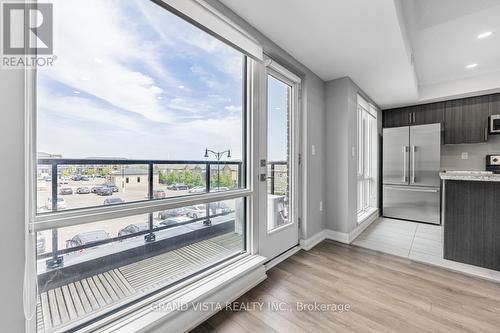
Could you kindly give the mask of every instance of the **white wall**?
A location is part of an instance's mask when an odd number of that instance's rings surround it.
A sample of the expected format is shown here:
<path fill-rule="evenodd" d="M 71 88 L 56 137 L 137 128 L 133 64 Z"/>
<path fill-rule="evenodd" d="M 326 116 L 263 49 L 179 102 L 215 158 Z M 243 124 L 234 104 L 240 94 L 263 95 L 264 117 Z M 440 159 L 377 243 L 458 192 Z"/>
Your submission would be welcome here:
<path fill-rule="evenodd" d="M 349 77 L 339 79 L 327 82 L 325 88 L 326 110 L 325 124 L 326 128 L 326 140 L 325 144 L 326 150 L 326 176 L 325 180 L 326 192 L 326 215 L 325 228 L 343 233 L 351 233 L 357 226 L 357 117 L 357 95 L 361 95 L 371 103 L 376 105 Z M 378 116 L 379 126 L 379 133 L 381 130 L 381 111 Z"/>
<path fill-rule="evenodd" d="M 24 258 L 24 206 L 25 202 L 24 187 L 24 97 L 23 89 L 24 85 L 24 71 L 0 69 L 0 154 L 2 158 L 0 170 L 0 188 L 4 189 L 0 194 L 0 227 L 2 238 L 0 242 L 0 261 L 2 265 L 0 276 L 0 294 L 2 298 L 0 305 L 0 332 L 24 332 L 24 316 L 22 306 Z"/>

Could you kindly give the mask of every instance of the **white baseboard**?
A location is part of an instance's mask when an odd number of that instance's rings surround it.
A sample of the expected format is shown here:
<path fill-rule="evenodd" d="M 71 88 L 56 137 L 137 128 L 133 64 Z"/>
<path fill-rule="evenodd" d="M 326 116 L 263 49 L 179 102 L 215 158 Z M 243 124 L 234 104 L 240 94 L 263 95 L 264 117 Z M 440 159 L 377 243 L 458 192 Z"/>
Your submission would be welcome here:
<path fill-rule="evenodd" d="M 326 231 L 325 229 L 326 235 L 326 239 L 327 239 L 339 242 L 341 243 L 350 244 L 350 240 L 349 235 L 348 233 L 341 232 L 333 230 L 327 229 Z"/>
<path fill-rule="evenodd" d="M 376 220 L 379 218 L 379 213 L 378 209 L 375 211 L 369 216 L 360 223 L 354 230 L 349 233 L 349 242 L 351 243 L 369 226 Z"/>
<path fill-rule="evenodd" d="M 282 254 L 266 263 L 265 268 L 266 266 L 266 271 L 272 268 L 288 258 L 296 253 L 301 250 L 301 246 L 295 246 Z"/>
<path fill-rule="evenodd" d="M 308 251 L 324 240 L 326 239 L 326 230 L 322 230 L 311 237 L 307 239 L 304 239 L 300 240 L 300 246 L 303 250 Z"/>
<path fill-rule="evenodd" d="M 378 211 L 376 211 L 366 219 L 353 230 L 349 233 L 341 232 L 329 229 L 325 229 L 321 231 L 309 238 L 304 240 L 300 240 L 300 245 L 303 250 L 308 251 L 326 239 L 335 241 L 346 244 L 350 244 L 369 226 L 379 217 Z"/>

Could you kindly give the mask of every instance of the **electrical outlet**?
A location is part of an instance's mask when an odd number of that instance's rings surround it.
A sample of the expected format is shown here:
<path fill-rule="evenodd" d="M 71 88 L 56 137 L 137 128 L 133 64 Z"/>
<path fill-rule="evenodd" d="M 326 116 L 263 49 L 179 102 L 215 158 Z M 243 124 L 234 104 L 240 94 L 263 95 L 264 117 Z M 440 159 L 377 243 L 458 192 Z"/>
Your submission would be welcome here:
<path fill-rule="evenodd" d="M 323 201 L 320 201 L 319 206 L 319 210 L 322 211 L 323 211 Z"/>
<path fill-rule="evenodd" d="M 462 152 L 461 157 L 462 160 L 468 160 L 468 152 Z"/>
<path fill-rule="evenodd" d="M 311 153 L 313 156 L 316 155 L 316 147 L 317 146 L 313 145 L 311 147 Z"/>

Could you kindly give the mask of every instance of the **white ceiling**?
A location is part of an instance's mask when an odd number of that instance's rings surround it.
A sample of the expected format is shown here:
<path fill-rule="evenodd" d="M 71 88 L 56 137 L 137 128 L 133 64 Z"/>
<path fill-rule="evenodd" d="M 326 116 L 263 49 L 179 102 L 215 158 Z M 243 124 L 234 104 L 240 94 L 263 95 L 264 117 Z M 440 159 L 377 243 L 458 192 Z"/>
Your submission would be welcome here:
<path fill-rule="evenodd" d="M 500 89 L 500 0 L 316 0 L 312 1 L 294 0 L 219 0 L 326 81 L 346 76 L 350 77 L 378 104 L 383 108 Z M 481 41 L 475 37 L 483 31 L 493 31 L 492 36 Z M 478 63 L 477 67 L 471 70 L 464 69 L 469 63 Z M 410 59 L 413 51 L 415 67 Z"/>
<path fill-rule="evenodd" d="M 419 100 L 426 100 L 471 93 L 500 88 L 500 0 L 418 0 L 418 1 L 404 1 L 404 21 L 408 29 L 412 46 L 414 50 L 415 66 L 419 84 Z M 478 40 L 477 35 L 487 31 L 494 32 L 490 37 Z M 479 64 L 474 69 L 467 69 L 466 65 L 474 63 Z"/>
<path fill-rule="evenodd" d="M 224 4 L 326 81 L 346 76 L 350 76 L 379 105 L 403 102 L 417 97 L 417 86 L 409 55 L 405 48 L 399 25 L 393 0 L 315 0 L 311 1 L 297 0 L 221 0 Z"/>

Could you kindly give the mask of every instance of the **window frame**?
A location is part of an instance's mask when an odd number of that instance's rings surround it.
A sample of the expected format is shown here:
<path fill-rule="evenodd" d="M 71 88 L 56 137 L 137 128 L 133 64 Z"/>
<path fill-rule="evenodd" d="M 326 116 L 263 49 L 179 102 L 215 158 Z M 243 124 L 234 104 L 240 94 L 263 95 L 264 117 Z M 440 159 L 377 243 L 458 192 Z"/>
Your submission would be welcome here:
<path fill-rule="evenodd" d="M 357 130 L 358 150 L 357 173 L 357 218 L 358 224 L 362 222 L 368 216 L 377 210 L 378 192 L 378 156 L 378 125 L 377 108 L 373 105 L 367 102 L 362 96 L 358 95 L 357 110 Z"/>
<path fill-rule="evenodd" d="M 60 328 L 71 328 L 78 327 L 79 331 L 91 331 L 95 325 L 101 326 L 109 324 L 116 314 L 132 313 L 142 307 L 192 284 L 236 262 L 256 253 L 253 222 L 257 210 L 254 187 L 256 180 L 253 173 L 255 160 L 254 153 L 254 112 L 255 70 L 258 61 L 246 54 L 242 50 L 212 34 L 210 35 L 240 52 L 243 58 L 242 75 L 242 153 L 241 176 L 244 187 L 226 192 L 213 192 L 194 195 L 133 202 L 117 205 L 80 208 L 73 210 L 37 214 L 37 181 L 36 176 L 38 164 L 37 151 L 37 69 L 29 68 L 24 69 L 25 115 L 25 171 L 25 192 L 27 196 L 25 203 L 26 246 L 25 259 L 27 269 L 25 271 L 25 288 L 27 292 L 25 298 L 26 332 L 36 332 L 36 324 L 37 273 L 36 234 L 40 231 L 85 224 L 123 217 L 132 216 L 196 205 L 242 198 L 245 209 L 243 252 L 220 262 L 216 262 L 206 269 L 194 272 L 192 276 L 173 284 L 156 290 L 138 300 L 131 299 L 126 302 L 119 302 L 110 306 L 108 310 L 90 314 L 83 319 L 77 319 Z M 160 6 L 171 14 L 176 15 L 188 23 L 200 28 L 189 19 L 165 6 Z M 29 308 L 26 312 L 26 303 Z"/>

